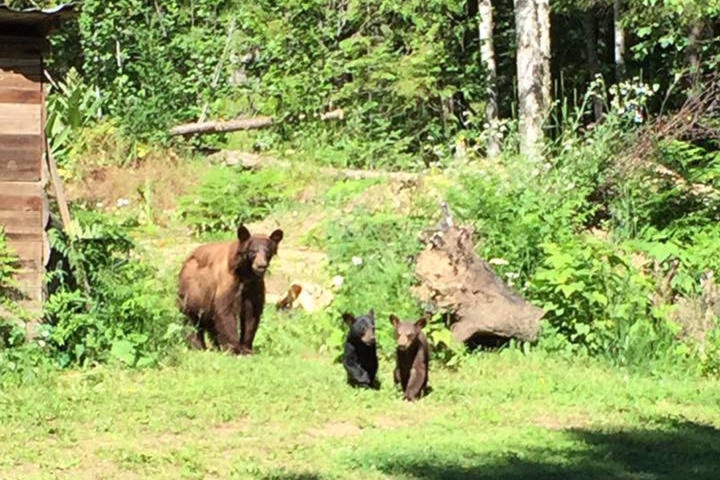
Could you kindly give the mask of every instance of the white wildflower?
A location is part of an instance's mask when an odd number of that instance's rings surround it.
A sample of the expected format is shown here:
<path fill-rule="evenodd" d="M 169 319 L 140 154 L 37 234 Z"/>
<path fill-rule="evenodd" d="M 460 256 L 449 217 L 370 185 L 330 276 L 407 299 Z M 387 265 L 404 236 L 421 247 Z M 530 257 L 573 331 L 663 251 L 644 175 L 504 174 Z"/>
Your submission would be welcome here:
<path fill-rule="evenodd" d="M 506 259 L 500 258 L 493 258 L 489 260 L 488 263 L 492 265 L 508 265 L 509 263 Z"/>
<path fill-rule="evenodd" d="M 344 281 L 344 277 L 340 275 L 335 275 L 331 280 L 332 285 L 335 289 L 339 289 L 343 285 Z"/>

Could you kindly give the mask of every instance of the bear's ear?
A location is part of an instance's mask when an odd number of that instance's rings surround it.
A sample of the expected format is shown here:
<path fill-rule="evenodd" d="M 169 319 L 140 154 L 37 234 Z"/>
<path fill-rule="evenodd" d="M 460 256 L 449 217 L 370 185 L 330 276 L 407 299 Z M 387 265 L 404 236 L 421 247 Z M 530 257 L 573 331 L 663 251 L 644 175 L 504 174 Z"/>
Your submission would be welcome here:
<path fill-rule="evenodd" d="M 272 240 L 276 243 L 280 243 L 283 238 L 284 235 L 282 230 L 281 229 L 277 229 L 271 233 L 270 238 Z"/>
<path fill-rule="evenodd" d="M 246 242 L 250 237 L 251 235 L 248 229 L 244 225 L 240 225 L 237 230 L 237 236 L 238 240 L 242 243 Z"/>
<path fill-rule="evenodd" d="M 375 319 L 375 314 L 374 309 L 370 309 L 369 314 L 368 312 L 368 316 L 374 323 Z"/>
<path fill-rule="evenodd" d="M 394 328 L 397 329 L 399 322 L 400 322 L 398 317 L 396 315 L 392 314 L 390 314 L 389 319 L 390 317 L 390 321 Z"/>
<path fill-rule="evenodd" d="M 342 317 L 344 322 L 349 326 L 352 326 L 355 321 L 355 317 L 351 314 L 346 312 L 347 313 L 343 313 Z"/>
<path fill-rule="evenodd" d="M 426 326 L 427 322 L 426 318 L 425 317 L 421 317 L 420 319 L 415 322 L 415 326 L 420 329 L 421 329 Z"/>

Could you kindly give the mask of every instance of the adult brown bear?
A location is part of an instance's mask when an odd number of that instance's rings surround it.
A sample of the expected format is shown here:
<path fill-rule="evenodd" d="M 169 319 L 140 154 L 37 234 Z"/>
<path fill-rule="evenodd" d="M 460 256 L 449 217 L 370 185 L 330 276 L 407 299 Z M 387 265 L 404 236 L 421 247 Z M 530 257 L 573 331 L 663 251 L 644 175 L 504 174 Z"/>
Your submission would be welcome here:
<path fill-rule="evenodd" d="M 214 344 L 222 349 L 238 354 L 251 354 L 253 342 L 265 304 L 265 290 L 264 275 L 283 237 L 283 231 L 278 229 L 268 235 L 252 235 L 243 224 L 237 230 L 237 240 L 205 244 L 194 250 L 184 262 L 179 276 L 178 307 L 195 329 L 188 338 L 192 347 L 206 349 L 204 334 L 208 333 Z M 237 321 L 240 317 L 240 333 L 239 337 Z"/>

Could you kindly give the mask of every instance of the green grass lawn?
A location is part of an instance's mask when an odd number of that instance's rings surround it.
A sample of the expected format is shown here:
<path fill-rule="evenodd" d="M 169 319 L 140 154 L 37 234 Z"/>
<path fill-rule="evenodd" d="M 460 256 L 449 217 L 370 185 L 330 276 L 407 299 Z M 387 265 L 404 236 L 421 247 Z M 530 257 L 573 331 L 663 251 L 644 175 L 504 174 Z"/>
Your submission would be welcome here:
<path fill-rule="evenodd" d="M 381 391 L 357 391 L 345 386 L 343 369 L 328 356 L 296 353 L 284 356 L 257 355 L 251 358 L 235 358 L 214 352 L 185 352 L 176 365 L 139 372 L 107 367 L 58 374 L 45 381 L 0 392 L 0 479 L 262 478 L 267 479 L 543 479 L 720 479 L 720 381 L 653 377 L 613 370 L 594 363 L 561 361 L 543 354 L 509 351 L 499 354 L 481 354 L 466 360 L 457 371 L 433 369 L 430 378 L 434 392 L 414 405 L 402 401 L 392 385 L 390 363 L 381 364 Z"/>
<path fill-rule="evenodd" d="M 555 479 L 720 480 L 720 380 L 630 372 L 586 360 L 565 360 L 537 351 L 525 355 L 513 349 L 464 357 L 455 371 L 431 364 L 431 395 L 414 404 L 405 403 L 391 383 L 392 362 L 381 361 L 381 391 L 354 390 L 346 385 L 343 367 L 320 345 L 337 344 L 318 315 L 279 313 L 268 307 L 258 334 L 258 356 L 238 358 L 214 352 L 184 352 L 164 357 L 167 365 L 143 370 L 106 366 L 58 372 L 24 385 L 0 390 L 0 480 L 67 479 L 412 479 L 425 480 L 480 479 L 539 480 Z M 361 198 L 357 194 L 379 182 L 338 182 L 315 203 L 299 204 L 251 230 L 269 231 L 275 223 L 283 226 L 287 236 L 273 265 L 283 290 L 294 276 L 326 285 L 323 251 L 312 251 L 314 262 L 309 262 L 306 243 L 318 244 L 316 227 L 323 220 L 335 221 L 349 204 L 383 204 L 402 195 L 394 191 L 373 189 Z M 185 229 L 173 224 L 175 229 L 139 233 L 140 253 L 158 267 L 158 278 L 173 287 L 180 263 L 199 240 L 186 237 Z M 376 302 L 377 287 L 369 293 L 359 287 L 361 304 Z M 388 337 L 379 338 L 387 348 Z"/>

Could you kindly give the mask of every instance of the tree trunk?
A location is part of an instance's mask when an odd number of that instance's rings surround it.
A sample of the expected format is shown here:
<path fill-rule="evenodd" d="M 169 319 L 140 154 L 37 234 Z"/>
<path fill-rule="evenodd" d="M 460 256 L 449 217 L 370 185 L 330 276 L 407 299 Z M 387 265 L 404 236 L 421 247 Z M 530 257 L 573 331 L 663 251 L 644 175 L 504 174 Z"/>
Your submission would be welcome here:
<path fill-rule="evenodd" d="M 686 51 L 685 52 L 685 61 L 688 69 L 687 86 L 691 89 L 695 89 L 699 84 L 700 73 L 701 69 L 700 62 L 700 43 L 704 27 L 704 22 L 700 19 L 693 22 L 690 26 L 690 30 L 688 34 Z"/>
<path fill-rule="evenodd" d="M 498 123 L 497 91 L 496 89 L 497 71 L 493 40 L 493 9 L 491 0 L 477 0 L 478 4 L 478 34 L 480 45 L 480 54 L 482 65 L 486 73 L 486 103 L 485 118 L 491 132 L 487 139 L 486 148 L 487 156 L 492 157 L 499 155 L 500 151 L 500 139 L 496 130 Z"/>
<path fill-rule="evenodd" d="M 542 125 L 549 111 L 551 102 L 550 57 L 549 4 L 547 0 L 514 0 L 517 47 L 518 104 L 519 122 L 520 152 L 529 158 L 538 159 L 541 154 L 543 138 Z"/>
<path fill-rule="evenodd" d="M 625 34 L 623 26 L 621 25 L 622 9 L 622 0 L 614 0 L 613 5 L 614 31 L 614 49 L 615 71 L 616 82 L 621 82 L 625 76 Z"/>
<path fill-rule="evenodd" d="M 541 82 L 543 118 L 550 112 L 552 104 L 551 54 L 551 33 L 550 10 L 549 0 L 536 0 L 537 4 L 537 12 L 539 29 L 540 45 L 539 58 L 541 62 L 541 71 L 542 69 Z"/>
<path fill-rule="evenodd" d="M 583 24 L 586 41 L 586 52 L 588 67 L 591 82 L 594 80 L 600 69 L 599 67 L 600 63 L 597 51 L 597 28 L 596 9 L 591 6 L 584 12 Z M 596 122 L 601 119 L 603 111 L 603 105 L 601 99 L 594 94 L 592 98 L 593 117 Z"/>

